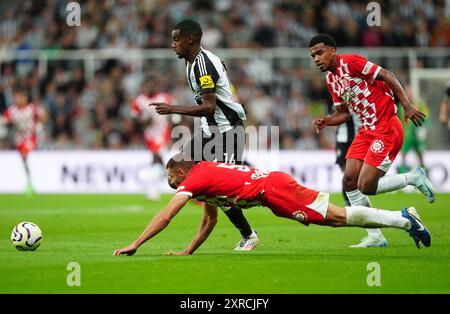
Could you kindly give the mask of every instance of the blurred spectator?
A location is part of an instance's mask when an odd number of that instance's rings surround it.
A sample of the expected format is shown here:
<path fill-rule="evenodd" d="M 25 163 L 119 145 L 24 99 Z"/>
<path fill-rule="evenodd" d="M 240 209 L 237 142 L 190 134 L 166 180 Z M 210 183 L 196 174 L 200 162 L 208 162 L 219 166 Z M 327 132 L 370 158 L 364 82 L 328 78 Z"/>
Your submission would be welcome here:
<path fill-rule="evenodd" d="M 97 25 L 95 25 L 93 20 L 91 16 L 89 15 L 84 15 L 83 18 L 83 22 L 79 29 L 77 31 L 76 43 L 78 48 L 91 48 L 95 47 L 95 42 L 97 39 L 99 35 L 99 29 Z"/>
<path fill-rule="evenodd" d="M 321 77 L 304 71 L 304 65 L 297 60 L 265 59 L 261 53 L 263 48 L 276 47 L 307 47 L 310 38 L 320 32 L 329 32 L 341 47 L 450 47 L 449 5 L 445 1 L 419 0 L 391 0 L 381 2 L 381 27 L 369 27 L 366 21 L 367 11 L 365 2 L 358 1 L 264 0 L 260 1 L 204 0 L 189 1 L 129 0 L 90 1 L 80 0 L 82 15 L 80 27 L 68 27 L 65 22 L 67 0 L 3 1 L 0 5 L 0 35 L 1 49 L 8 49 L 18 55 L 13 62 L 2 61 L 0 80 L 0 113 L 12 104 L 12 91 L 15 85 L 25 85 L 34 103 L 42 103 L 49 113 L 50 120 L 47 127 L 46 148 L 69 149 L 97 148 L 102 149 L 143 148 L 139 127 L 133 123 L 126 110 L 150 71 L 156 73 L 161 85 L 184 105 L 194 103 L 191 93 L 185 86 L 185 78 L 173 60 L 135 60 L 127 54 L 127 48 L 171 48 L 170 28 L 181 20 L 190 17 L 199 21 L 204 28 L 203 42 L 204 48 L 256 48 L 253 58 L 227 60 L 228 73 L 249 113 L 247 125 L 280 125 L 282 148 L 304 149 L 331 148 L 333 131 L 317 136 L 311 126 L 312 117 L 331 109 L 331 103 Z M 90 74 L 83 61 L 65 60 L 56 61 L 48 60 L 46 71 L 38 67 L 36 61 L 25 54 L 32 49 L 45 49 L 45 54 L 60 53 L 60 49 L 86 49 L 117 48 L 124 50 L 123 57 L 118 60 L 97 59 Z M 193 120 L 183 118 L 179 123 L 189 125 Z"/>
<path fill-rule="evenodd" d="M 384 1 L 381 6 L 382 11 L 381 28 L 386 23 L 395 26 L 394 33 L 406 35 L 406 40 L 395 41 L 373 38 L 377 33 L 366 24 L 367 9 L 365 3 L 358 1 L 289 1 L 285 0 L 241 1 L 237 4 L 230 0 L 214 1 L 210 0 L 184 1 L 180 0 L 164 1 L 134 1 L 122 0 L 100 1 L 80 1 L 82 13 L 82 25 L 77 28 L 66 27 L 65 22 L 67 1 L 50 0 L 46 1 L 20 1 L 3 4 L 3 11 L 0 15 L 0 37 L 3 47 L 17 46 L 21 40 L 17 36 L 21 31 L 25 32 L 26 42 L 33 48 L 56 47 L 74 48 L 134 47 L 151 48 L 170 48 L 170 42 L 166 39 L 170 34 L 170 27 L 188 16 L 196 18 L 204 27 L 205 45 L 212 47 L 251 47 L 255 46 L 266 47 L 278 46 L 291 47 L 306 47 L 309 39 L 318 32 L 329 32 L 341 46 L 354 46 L 358 44 L 359 34 L 366 33 L 371 46 L 413 46 L 415 41 L 409 41 L 418 30 L 421 34 L 420 46 L 450 46 L 449 23 L 444 1 L 420 0 L 396 0 Z M 423 38 L 430 37 L 429 43 Z"/>
<path fill-rule="evenodd" d="M 445 16 L 443 11 L 442 10 L 439 14 L 437 22 L 433 27 L 431 31 L 431 37 L 430 46 L 436 47 L 435 46 L 441 47 L 443 46 L 447 47 L 450 46 L 450 23 L 447 16 Z"/>
<path fill-rule="evenodd" d="M 20 24 L 20 20 L 16 19 L 15 16 L 15 12 L 14 8 L 7 8 L 2 16 L 2 18 L 0 24 L 0 39 L 3 45 L 7 47 L 14 43 L 18 29 Z"/>
<path fill-rule="evenodd" d="M 267 94 L 262 88 L 256 88 L 251 98 L 247 104 L 247 108 L 251 117 L 256 120 L 256 124 L 267 125 L 272 108 L 274 105 L 271 98 Z"/>

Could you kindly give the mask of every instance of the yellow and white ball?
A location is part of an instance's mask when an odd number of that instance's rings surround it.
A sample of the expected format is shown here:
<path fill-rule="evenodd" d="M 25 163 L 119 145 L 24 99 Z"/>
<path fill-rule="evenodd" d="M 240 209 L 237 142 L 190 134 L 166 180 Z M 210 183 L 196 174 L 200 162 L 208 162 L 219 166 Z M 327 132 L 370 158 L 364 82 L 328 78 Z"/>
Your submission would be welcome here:
<path fill-rule="evenodd" d="M 40 229 L 36 224 L 29 222 L 21 222 L 14 227 L 11 234 L 11 240 L 13 245 L 15 246 L 17 250 L 24 251 L 32 251 L 37 249 L 40 245 L 42 241 L 42 233 Z"/>

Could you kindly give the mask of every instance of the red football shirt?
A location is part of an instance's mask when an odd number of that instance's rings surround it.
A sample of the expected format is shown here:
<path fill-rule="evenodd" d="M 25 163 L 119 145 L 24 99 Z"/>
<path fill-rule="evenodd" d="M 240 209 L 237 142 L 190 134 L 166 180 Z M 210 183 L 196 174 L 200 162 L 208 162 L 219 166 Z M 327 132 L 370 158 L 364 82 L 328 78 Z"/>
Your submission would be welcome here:
<path fill-rule="evenodd" d="M 191 171 L 184 181 L 178 187 L 176 194 L 185 194 L 193 198 L 220 206 L 236 206 L 240 208 L 247 208 L 259 205 L 259 202 L 254 200 L 263 192 L 268 173 L 266 172 L 244 166 L 217 162 L 202 161 L 193 167 Z"/>
<path fill-rule="evenodd" d="M 153 106 L 149 106 L 149 104 L 156 103 L 166 103 L 172 106 L 176 105 L 176 102 L 172 95 L 165 93 L 158 93 L 151 97 L 144 94 L 139 95 L 132 101 L 131 106 L 131 115 L 134 117 L 139 117 L 145 120 L 151 120 L 152 122 L 144 131 L 144 135 L 145 139 L 156 139 L 166 134 L 166 129 L 170 128 L 169 117 L 168 115 L 159 115 Z"/>
<path fill-rule="evenodd" d="M 382 130 L 388 127 L 390 118 L 396 115 L 397 109 L 394 100 L 393 92 L 385 82 L 376 79 L 381 67 L 358 55 L 338 55 L 336 69 L 334 73 L 329 71 L 326 75 L 326 80 L 327 86 L 332 96 L 334 105 L 336 106 L 346 104 L 354 112 L 358 115 L 362 125 L 366 130 L 377 131 Z"/>
<path fill-rule="evenodd" d="M 16 144 L 19 144 L 28 139 L 36 136 L 37 127 L 39 119 L 42 109 L 31 103 L 30 102 L 27 106 L 21 107 L 14 105 L 10 106 L 3 114 L 4 118 L 7 123 L 11 123 L 14 125 L 15 129 L 14 139 Z"/>

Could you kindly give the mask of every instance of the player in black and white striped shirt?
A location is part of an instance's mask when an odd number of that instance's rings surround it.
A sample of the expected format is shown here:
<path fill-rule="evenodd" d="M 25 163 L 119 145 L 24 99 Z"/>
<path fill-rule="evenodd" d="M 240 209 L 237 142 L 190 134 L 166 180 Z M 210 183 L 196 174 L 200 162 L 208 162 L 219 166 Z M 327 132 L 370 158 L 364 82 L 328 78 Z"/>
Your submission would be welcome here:
<path fill-rule="evenodd" d="M 158 114 L 178 114 L 201 117 L 201 124 L 202 132 L 193 138 L 190 145 L 183 151 L 195 161 L 212 160 L 241 164 L 245 141 L 245 131 L 242 123 L 246 118 L 243 106 L 234 100 L 231 90 L 231 84 L 227 75 L 225 66 L 217 56 L 201 47 L 202 30 L 199 24 L 192 20 L 186 20 L 177 24 L 172 30 L 172 47 L 180 59 L 185 59 L 187 80 L 196 100 L 197 106 L 170 106 L 164 103 L 153 104 Z M 240 209 L 236 207 L 222 209 L 230 220 L 241 233 L 242 238 L 234 250 L 252 250 L 258 243 L 258 237 L 251 227 Z M 201 244 L 207 236 L 211 230 L 205 230 L 201 228 L 191 244 L 192 247 Z M 205 203 L 205 217 L 208 217 L 207 212 L 217 210 L 215 206 Z"/>

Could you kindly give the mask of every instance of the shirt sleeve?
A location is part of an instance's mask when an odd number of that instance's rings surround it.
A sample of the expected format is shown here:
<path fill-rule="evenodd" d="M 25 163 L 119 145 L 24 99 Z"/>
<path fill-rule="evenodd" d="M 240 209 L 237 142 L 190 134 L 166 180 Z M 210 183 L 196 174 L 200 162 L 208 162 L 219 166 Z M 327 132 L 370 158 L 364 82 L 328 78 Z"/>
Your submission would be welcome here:
<path fill-rule="evenodd" d="M 343 99 L 337 95 L 336 88 L 338 87 L 333 87 L 334 82 L 329 82 L 328 79 L 326 84 L 329 91 L 332 97 L 333 105 L 335 106 L 339 106 L 345 103 Z"/>
<path fill-rule="evenodd" d="M 372 84 L 375 80 L 381 68 L 380 66 L 360 56 L 356 55 L 352 55 L 348 57 L 347 63 L 350 76 L 351 74 L 355 75 L 362 78 Z"/>
<path fill-rule="evenodd" d="M 131 104 L 131 116 L 135 118 L 138 117 L 141 111 L 138 104 L 137 99 L 134 99 Z"/>
<path fill-rule="evenodd" d="M 216 91 L 216 86 L 219 79 L 219 74 L 217 70 L 211 60 L 204 54 L 201 52 L 197 59 L 197 62 L 194 68 L 194 72 L 196 77 L 197 84 L 199 84 L 200 88 L 200 94 L 213 93 Z"/>
<path fill-rule="evenodd" d="M 6 123 L 10 123 L 11 121 L 11 116 L 9 108 L 8 109 L 4 111 L 3 116 L 3 118 Z"/>
<path fill-rule="evenodd" d="M 177 189 L 175 194 L 177 195 L 178 194 L 187 195 L 191 198 L 195 198 L 198 194 L 200 190 L 202 185 L 200 181 L 199 180 L 198 176 L 194 175 L 190 175 L 181 183 Z"/>

